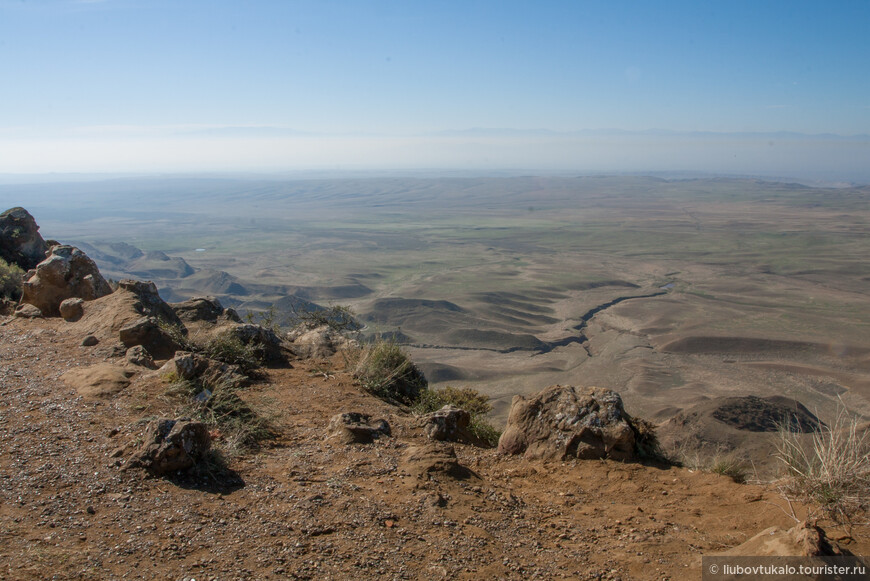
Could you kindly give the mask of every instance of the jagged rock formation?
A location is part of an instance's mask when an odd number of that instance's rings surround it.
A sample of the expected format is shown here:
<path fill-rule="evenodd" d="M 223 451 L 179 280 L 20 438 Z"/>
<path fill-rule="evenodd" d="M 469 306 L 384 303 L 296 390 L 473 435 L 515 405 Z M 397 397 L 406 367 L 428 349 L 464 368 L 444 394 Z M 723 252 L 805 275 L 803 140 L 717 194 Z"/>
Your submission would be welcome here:
<path fill-rule="evenodd" d="M 95 263 L 82 251 L 72 246 L 56 245 L 51 248 L 48 257 L 27 273 L 23 285 L 21 302 L 35 306 L 46 316 L 60 316 L 60 304 L 67 299 L 77 297 L 89 301 L 111 294 L 112 290 L 100 273 Z"/>
<path fill-rule="evenodd" d="M 158 477 L 189 469 L 204 458 L 211 446 L 211 439 L 206 424 L 182 420 L 162 419 L 151 423 L 144 437 L 144 445 L 128 460 L 127 468 L 141 467 L 153 475 Z"/>
<path fill-rule="evenodd" d="M 449 404 L 436 411 L 425 415 L 423 419 L 424 431 L 430 440 L 445 441 L 456 441 L 469 442 L 474 439 L 468 428 L 471 421 L 470 413 L 460 408 Z"/>
<path fill-rule="evenodd" d="M 39 227 L 28 211 L 20 207 L 14 207 L 0 214 L 0 257 L 8 263 L 17 265 L 25 271 L 35 268 L 37 264 L 44 260 L 49 247 L 38 231 Z"/>
<path fill-rule="evenodd" d="M 513 398 L 507 426 L 499 441 L 498 451 L 507 454 L 522 454 L 528 459 L 563 460 L 570 458 L 590 459 L 607 458 L 622 460 L 633 459 L 635 455 L 635 434 L 631 424 L 631 419 L 625 411 L 620 396 L 612 390 L 594 387 L 580 388 L 569 386 L 554 385 L 528 398 L 518 395 Z"/>

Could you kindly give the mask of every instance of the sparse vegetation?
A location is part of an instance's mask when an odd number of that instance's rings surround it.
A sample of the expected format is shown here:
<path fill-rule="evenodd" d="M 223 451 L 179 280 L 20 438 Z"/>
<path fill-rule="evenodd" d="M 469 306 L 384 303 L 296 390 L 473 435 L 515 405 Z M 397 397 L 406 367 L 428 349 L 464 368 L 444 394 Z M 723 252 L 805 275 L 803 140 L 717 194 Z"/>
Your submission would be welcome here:
<path fill-rule="evenodd" d="M 231 332 L 227 331 L 207 339 L 189 336 L 183 327 L 159 320 L 158 323 L 161 329 L 165 332 L 179 345 L 185 350 L 201 354 L 209 358 L 232 365 L 236 365 L 246 374 L 250 375 L 262 365 L 262 346 L 256 343 L 246 343 Z"/>
<path fill-rule="evenodd" d="M 635 435 L 635 447 L 638 454 L 642 459 L 650 460 L 660 462 L 671 463 L 661 448 L 655 429 L 654 424 L 644 419 L 636 417 L 631 417 L 629 423 Z"/>
<path fill-rule="evenodd" d="M 798 434 L 784 426 L 779 432 L 777 455 L 783 466 L 784 474 L 778 482 L 780 492 L 787 500 L 807 503 L 815 507 L 815 511 L 837 523 L 851 528 L 870 506 L 870 438 L 867 431 L 859 429 L 859 420 L 851 416 L 841 402 L 835 420 L 831 426 L 823 426 L 811 435 L 810 442 L 803 441 Z"/>
<path fill-rule="evenodd" d="M 261 366 L 261 346 L 255 343 L 246 343 L 230 332 L 224 332 L 207 340 L 201 344 L 193 343 L 198 351 L 210 358 L 232 365 L 237 365 L 244 373 L 249 374 Z"/>
<path fill-rule="evenodd" d="M 0 257 L 0 298 L 12 299 L 16 301 L 20 299 L 22 291 L 22 282 L 25 272 L 15 264 L 9 264 Z"/>
<path fill-rule="evenodd" d="M 468 429 L 475 437 L 491 446 L 497 445 L 501 432 L 490 423 L 486 417 L 492 408 L 488 397 L 474 389 L 468 388 L 460 389 L 449 386 L 439 389 L 423 389 L 411 408 L 419 415 L 436 411 L 446 405 L 453 405 L 467 411 L 472 418 Z"/>
<path fill-rule="evenodd" d="M 343 332 L 359 330 L 360 325 L 356 320 L 353 312 L 349 306 L 338 305 L 334 305 L 329 307 L 317 309 L 309 309 L 296 307 L 292 307 L 292 315 L 299 323 L 313 328 L 316 327 L 327 326 L 336 331 Z"/>
<path fill-rule="evenodd" d="M 264 415 L 253 408 L 238 395 L 239 387 L 237 382 L 225 379 L 209 382 L 202 379 L 192 380 L 181 380 L 173 376 L 166 376 L 169 386 L 164 394 L 179 402 L 176 415 L 180 417 L 190 417 L 206 424 L 211 428 L 212 434 L 221 444 L 221 451 L 229 456 L 233 456 L 256 447 L 259 442 L 272 436 L 273 432 L 270 421 Z"/>
<path fill-rule="evenodd" d="M 412 405 L 427 386 L 427 382 L 424 376 L 407 355 L 395 342 L 378 337 L 371 343 L 364 346 L 358 354 L 353 374 L 364 389 L 377 396 L 387 400 Z"/>

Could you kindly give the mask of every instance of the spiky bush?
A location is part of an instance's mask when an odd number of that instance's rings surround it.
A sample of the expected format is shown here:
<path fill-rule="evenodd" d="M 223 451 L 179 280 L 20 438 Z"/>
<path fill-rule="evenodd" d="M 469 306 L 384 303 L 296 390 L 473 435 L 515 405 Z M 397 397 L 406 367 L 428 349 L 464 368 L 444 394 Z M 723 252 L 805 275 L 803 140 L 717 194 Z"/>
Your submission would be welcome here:
<path fill-rule="evenodd" d="M 860 430 L 858 419 L 850 415 L 841 401 L 833 426 L 823 426 L 813 434 L 808 443 L 799 438 L 798 434 L 784 426 L 780 428 L 777 446 L 777 457 L 781 463 L 784 474 L 778 482 L 780 493 L 790 501 L 798 501 L 810 504 L 817 511 L 837 523 L 851 527 L 860 515 L 865 514 L 870 502 L 870 437 L 866 430 Z"/>

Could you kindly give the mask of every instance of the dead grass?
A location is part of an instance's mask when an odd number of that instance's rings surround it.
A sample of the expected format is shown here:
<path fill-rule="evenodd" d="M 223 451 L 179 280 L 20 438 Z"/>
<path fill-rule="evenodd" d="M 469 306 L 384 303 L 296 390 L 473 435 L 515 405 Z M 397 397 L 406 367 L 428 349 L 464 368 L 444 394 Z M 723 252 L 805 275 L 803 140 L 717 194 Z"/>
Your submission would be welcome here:
<path fill-rule="evenodd" d="M 812 435 L 811 441 L 807 443 L 794 432 L 787 429 L 780 429 L 777 447 L 777 457 L 781 462 L 784 473 L 777 483 L 780 492 L 789 502 L 796 501 L 806 503 L 812 507 L 810 517 L 823 516 L 850 529 L 857 524 L 867 524 L 862 520 L 870 503 L 870 439 L 867 432 L 859 429 L 859 420 L 849 414 L 841 401 L 834 424 L 823 427 Z"/>

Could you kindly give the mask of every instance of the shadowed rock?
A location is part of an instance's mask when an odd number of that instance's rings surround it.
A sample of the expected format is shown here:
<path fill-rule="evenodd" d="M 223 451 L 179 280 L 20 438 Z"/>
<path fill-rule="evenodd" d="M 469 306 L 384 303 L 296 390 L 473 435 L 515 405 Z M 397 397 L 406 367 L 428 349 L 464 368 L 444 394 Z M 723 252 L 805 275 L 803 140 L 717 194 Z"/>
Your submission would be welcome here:
<path fill-rule="evenodd" d="M 38 231 L 39 227 L 32 216 L 24 208 L 15 207 L 0 214 L 0 258 L 11 264 L 15 264 L 25 271 L 35 268 L 37 264 L 44 260 L 49 247 Z"/>
<path fill-rule="evenodd" d="M 499 441 L 498 451 L 505 454 L 521 454 L 530 459 L 552 460 L 609 458 L 619 460 L 633 459 L 635 455 L 635 434 L 630 423 L 631 418 L 624 410 L 620 396 L 612 390 L 594 387 L 580 388 L 569 386 L 554 385 L 529 398 L 518 395 L 513 398 L 507 426 Z"/>
<path fill-rule="evenodd" d="M 143 317 L 121 328 L 119 332 L 119 338 L 125 347 L 131 347 L 139 345 L 144 346 L 147 351 L 159 359 L 163 359 L 171 357 L 182 348 L 159 324 L 155 317 Z"/>
<path fill-rule="evenodd" d="M 204 458 L 211 445 L 211 440 L 207 426 L 203 423 L 184 420 L 160 419 L 149 425 L 144 437 L 144 444 L 130 459 L 127 464 L 128 468 L 141 467 L 153 475 L 158 477 L 189 469 Z"/>
<path fill-rule="evenodd" d="M 354 412 L 336 414 L 331 419 L 327 430 L 328 432 L 327 439 L 332 442 L 342 444 L 349 444 L 358 443 L 367 444 L 382 436 L 389 436 L 391 432 L 389 424 L 384 419 L 372 420 L 370 415 Z"/>

